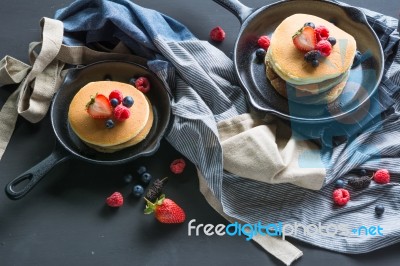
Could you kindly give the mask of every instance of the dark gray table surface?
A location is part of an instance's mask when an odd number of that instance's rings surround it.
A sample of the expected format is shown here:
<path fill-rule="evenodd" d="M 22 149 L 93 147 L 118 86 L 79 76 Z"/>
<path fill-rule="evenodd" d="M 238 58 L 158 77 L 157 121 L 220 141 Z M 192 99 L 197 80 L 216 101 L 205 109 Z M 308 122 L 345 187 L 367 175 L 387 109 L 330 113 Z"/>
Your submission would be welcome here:
<path fill-rule="evenodd" d="M 169 196 L 179 202 L 186 211 L 188 220 L 196 219 L 197 223 L 227 223 L 207 203 L 199 191 L 195 168 L 190 163 L 182 176 L 171 175 L 168 166 L 171 160 L 182 156 L 164 140 L 159 151 L 152 156 L 121 166 L 109 167 L 93 165 L 78 161 L 71 161 L 57 167 L 26 197 L 18 201 L 10 201 L 4 193 L 0 193 L 0 265 L 282 265 L 279 261 L 254 244 L 239 237 L 224 237 L 188 236 L 187 224 L 168 226 L 159 224 L 151 217 L 143 215 L 143 203 L 127 196 L 126 205 L 114 212 L 104 205 L 105 197 L 114 191 L 121 191 L 128 196 L 131 187 L 123 184 L 120 179 L 125 173 L 134 172 L 139 165 L 146 165 L 155 177 L 171 177 L 166 189 Z M 69 4 L 71 0 L 0 0 L 0 57 L 10 55 L 28 63 L 28 43 L 40 39 L 39 21 L 42 16 L 52 17 L 56 10 Z M 218 25 L 223 27 L 227 34 L 226 40 L 218 46 L 231 57 L 235 40 L 240 24 L 234 16 L 210 0 L 171 0 L 167 1 L 151 0 L 137 0 L 138 4 L 161 11 L 182 22 L 199 38 L 207 40 L 210 29 Z M 0 190 L 10 180 L 46 157 L 53 149 L 54 141 L 48 116 L 38 124 L 30 124 L 20 117 L 6 153 L 0 163 Z M 293 240 L 294 244 L 305 253 L 294 265 L 399 265 L 399 244 L 364 255 L 346 255 L 328 251 Z M 369 8 L 395 17 L 399 15 L 400 7 L 398 0 L 345 0 L 350 4 Z M 257 7 L 274 2 L 266 0 L 242 0 L 245 5 Z M 0 88 L 0 107 L 4 104 L 13 87 Z"/>

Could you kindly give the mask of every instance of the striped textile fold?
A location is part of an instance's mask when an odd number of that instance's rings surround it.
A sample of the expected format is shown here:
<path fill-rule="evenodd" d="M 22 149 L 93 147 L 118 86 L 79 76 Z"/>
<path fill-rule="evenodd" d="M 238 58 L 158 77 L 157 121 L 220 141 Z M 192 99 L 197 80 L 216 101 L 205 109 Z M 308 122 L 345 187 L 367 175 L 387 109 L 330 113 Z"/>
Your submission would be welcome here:
<path fill-rule="evenodd" d="M 400 187 L 398 183 L 400 172 L 400 142 L 399 103 L 400 55 L 398 44 L 397 20 L 368 10 L 363 10 L 368 16 L 369 23 L 375 28 L 385 50 L 385 75 L 379 89 L 380 95 L 373 99 L 376 110 L 372 113 L 368 123 L 357 128 L 347 128 L 350 139 L 332 149 L 330 145 L 322 147 L 321 154 L 328 167 L 326 181 L 322 190 L 318 191 L 307 190 L 290 184 L 276 184 L 272 185 L 236 176 L 222 169 L 222 153 L 215 126 L 216 122 L 232 117 L 245 111 L 245 106 L 240 92 L 237 87 L 231 60 L 219 53 L 207 43 L 195 41 L 191 42 L 167 43 L 160 41 L 156 42 L 156 46 L 173 64 L 179 74 L 173 104 L 174 122 L 167 139 L 175 148 L 190 159 L 201 171 L 214 194 L 221 201 L 225 214 L 247 223 L 261 222 L 265 224 L 282 222 L 288 224 L 345 224 L 348 230 L 365 226 L 382 226 L 384 236 L 375 236 L 355 235 L 330 237 L 317 235 L 313 236 L 300 233 L 292 237 L 317 246 L 345 253 L 364 253 L 390 245 L 400 241 L 400 228 L 396 225 L 400 219 Z M 384 185 L 371 184 L 369 188 L 361 191 L 350 191 L 353 199 L 343 208 L 335 207 L 332 203 L 333 182 L 340 177 L 345 178 L 352 171 L 361 168 L 373 170 L 386 167 L 392 174 L 392 183 Z M 386 207 L 385 215 L 377 217 L 374 210 L 376 204 L 382 204 Z M 364 127 L 362 133 L 354 136 L 355 132 L 360 131 L 360 127 Z M 192 65 L 191 60 L 202 63 Z M 181 76 L 185 81 L 179 81 Z"/>
<path fill-rule="evenodd" d="M 249 111 L 245 96 L 238 84 L 232 60 L 210 43 L 196 39 L 184 25 L 156 11 L 141 7 L 127 0 L 112 1 L 100 0 L 79 0 L 67 7 L 57 11 L 55 17 L 64 23 L 64 44 L 77 45 L 108 41 L 121 41 L 138 55 L 149 58 L 148 67 L 158 75 L 173 95 L 172 106 L 173 117 L 166 138 L 175 148 L 194 163 L 204 177 L 210 189 L 222 206 L 227 215 L 247 223 L 270 223 L 335 224 L 347 224 L 349 230 L 365 225 L 382 227 L 384 236 L 340 235 L 335 237 L 298 234 L 293 237 L 320 247 L 348 253 L 361 253 L 371 251 L 400 241 L 400 229 L 397 225 L 400 220 L 400 188 L 399 184 L 400 168 L 400 125 L 399 121 L 400 111 L 400 66 L 399 35 L 396 29 L 398 20 L 364 9 L 369 22 L 381 40 L 385 56 L 385 75 L 379 87 L 379 95 L 372 99 L 368 119 L 351 127 L 345 127 L 344 131 L 348 137 L 347 141 L 337 144 L 329 133 L 337 128 L 332 127 L 322 134 L 309 130 L 305 135 L 309 137 L 321 137 L 324 144 L 335 143 L 334 147 L 327 145 L 322 147 L 321 155 L 327 167 L 327 177 L 323 188 L 319 191 L 312 191 L 289 184 L 268 184 L 236 176 L 223 170 L 221 149 L 216 123 Z M 345 178 L 352 171 L 360 168 L 370 169 L 387 168 L 392 174 L 392 183 L 383 185 L 372 184 L 366 189 L 359 191 L 351 191 L 352 200 L 343 208 L 335 207 L 332 203 L 333 182 L 340 177 Z M 374 208 L 377 203 L 385 205 L 386 212 L 380 217 L 374 216 Z"/>

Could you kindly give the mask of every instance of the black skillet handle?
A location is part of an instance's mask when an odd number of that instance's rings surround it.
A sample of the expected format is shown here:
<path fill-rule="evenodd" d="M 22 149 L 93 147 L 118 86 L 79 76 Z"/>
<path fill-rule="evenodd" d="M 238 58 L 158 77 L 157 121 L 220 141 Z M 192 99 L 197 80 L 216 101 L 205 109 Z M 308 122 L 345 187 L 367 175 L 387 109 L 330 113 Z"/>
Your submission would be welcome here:
<path fill-rule="evenodd" d="M 236 16 L 239 20 L 241 24 L 249 17 L 252 12 L 253 14 L 254 9 L 246 6 L 239 1 L 237 0 L 212 0 L 228 10 Z"/>
<path fill-rule="evenodd" d="M 17 200 L 25 196 L 53 167 L 59 163 L 69 159 L 72 156 L 66 152 L 66 151 L 57 145 L 56 146 L 52 153 L 46 158 L 25 172 L 8 183 L 5 188 L 5 192 L 8 197 L 13 200 Z M 21 189 L 16 187 L 22 182 L 26 182 Z"/>

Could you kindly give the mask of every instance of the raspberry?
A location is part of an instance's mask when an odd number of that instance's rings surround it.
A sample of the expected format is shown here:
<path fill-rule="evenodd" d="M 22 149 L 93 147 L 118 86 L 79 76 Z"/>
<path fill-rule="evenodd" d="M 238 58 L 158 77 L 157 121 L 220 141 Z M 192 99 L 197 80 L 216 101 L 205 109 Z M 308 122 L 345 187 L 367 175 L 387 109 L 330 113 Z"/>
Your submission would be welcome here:
<path fill-rule="evenodd" d="M 170 165 L 170 169 L 174 174 L 178 174 L 182 173 L 186 165 L 185 161 L 182 159 L 175 159 Z"/>
<path fill-rule="evenodd" d="M 118 207 L 122 206 L 124 201 L 123 198 L 122 194 L 119 192 L 114 192 L 113 194 L 106 199 L 106 204 L 111 207 Z"/>
<path fill-rule="evenodd" d="M 326 40 L 320 40 L 316 45 L 316 50 L 319 50 L 321 52 L 322 56 L 326 57 L 330 55 L 332 50 L 332 46 L 330 42 Z"/>
<path fill-rule="evenodd" d="M 219 42 L 222 42 L 225 38 L 226 33 L 225 32 L 219 25 L 211 30 L 210 35 L 211 40 Z"/>
<path fill-rule="evenodd" d="M 388 170 L 384 169 L 379 169 L 381 170 L 376 171 L 373 177 L 375 182 L 381 184 L 385 184 L 390 182 L 390 174 Z"/>
<path fill-rule="evenodd" d="M 268 50 L 268 49 L 270 45 L 270 38 L 267 36 L 266 35 L 259 37 L 259 38 L 257 42 L 260 48 L 263 48 L 264 50 Z"/>
<path fill-rule="evenodd" d="M 315 28 L 315 32 L 317 40 L 317 42 L 321 41 L 322 40 L 327 40 L 329 36 L 329 30 L 324 26 L 317 26 L 319 27 Z"/>
<path fill-rule="evenodd" d="M 109 100 L 113 99 L 117 99 L 118 100 L 118 104 L 120 104 L 121 103 L 123 99 L 123 95 L 121 91 L 117 90 L 113 90 L 109 95 Z"/>
<path fill-rule="evenodd" d="M 341 188 L 334 190 L 333 195 L 333 199 L 336 204 L 340 206 L 342 206 L 346 204 L 350 199 L 350 194 L 348 190 Z"/>
<path fill-rule="evenodd" d="M 140 91 L 143 93 L 147 93 L 150 89 L 150 84 L 149 80 L 145 77 L 139 77 L 135 82 L 135 87 Z"/>
<path fill-rule="evenodd" d="M 130 112 L 129 108 L 126 107 L 122 105 L 118 105 L 114 110 L 114 117 L 119 121 L 123 121 L 129 118 L 130 116 Z"/>

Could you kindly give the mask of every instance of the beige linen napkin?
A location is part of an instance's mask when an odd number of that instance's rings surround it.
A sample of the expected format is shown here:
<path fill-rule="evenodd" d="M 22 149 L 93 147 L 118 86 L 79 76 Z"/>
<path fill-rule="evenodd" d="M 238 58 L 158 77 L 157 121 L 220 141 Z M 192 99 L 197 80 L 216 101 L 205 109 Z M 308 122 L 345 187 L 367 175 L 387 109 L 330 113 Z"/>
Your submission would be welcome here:
<path fill-rule="evenodd" d="M 256 235 L 253 236 L 253 240 L 262 247 L 262 248 L 281 261 L 286 265 L 291 265 L 292 263 L 303 255 L 302 251 L 298 249 L 293 245 L 289 242 L 278 237 Z M 222 216 L 231 223 L 237 222 L 240 223 L 242 222 L 229 216 L 224 213 L 221 203 L 217 200 L 208 186 L 206 181 L 200 172 L 201 171 L 197 171 L 199 180 L 199 184 L 200 190 L 209 204 Z"/>
<path fill-rule="evenodd" d="M 218 123 L 218 130 L 223 151 L 223 159 L 224 169 L 232 173 L 243 177 L 273 184 L 282 183 L 291 183 L 298 186 L 314 190 L 319 190 L 323 185 L 326 172 L 321 160 L 318 146 L 312 142 L 299 139 L 293 136 L 289 127 L 278 119 L 275 119 L 271 116 L 262 117 L 262 115 L 254 112 L 237 116 L 228 120 L 222 121 Z"/>
<path fill-rule="evenodd" d="M 0 112 L 0 161 L 3 155 L 13 133 L 18 116 L 20 115 L 32 123 L 37 123 L 44 117 L 48 110 L 53 96 L 60 86 L 67 70 L 65 66 L 69 64 L 74 65 L 84 65 L 103 60 L 116 60 L 137 61 L 138 57 L 132 54 L 130 50 L 120 42 L 113 50 L 97 51 L 84 46 L 67 46 L 62 44 L 63 36 L 63 22 L 48 18 L 42 18 L 40 24 L 42 31 L 42 42 L 30 42 L 29 49 L 30 65 L 24 63 L 16 59 L 6 55 L 0 62 L 0 87 L 5 85 L 14 84 L 19 84 L 18 88 L 7 100 Z"/>

